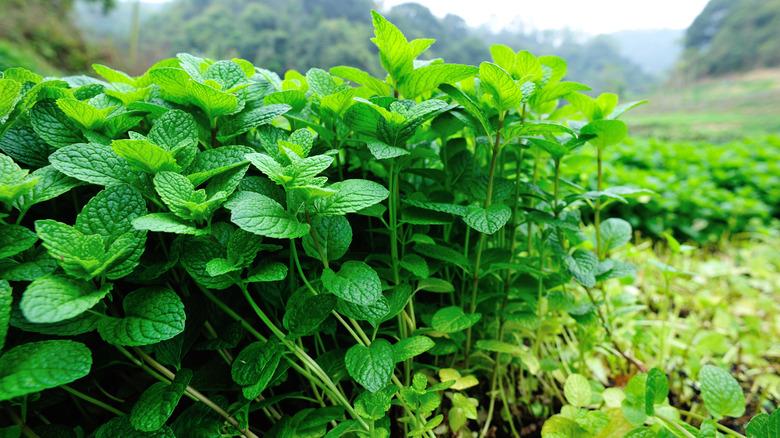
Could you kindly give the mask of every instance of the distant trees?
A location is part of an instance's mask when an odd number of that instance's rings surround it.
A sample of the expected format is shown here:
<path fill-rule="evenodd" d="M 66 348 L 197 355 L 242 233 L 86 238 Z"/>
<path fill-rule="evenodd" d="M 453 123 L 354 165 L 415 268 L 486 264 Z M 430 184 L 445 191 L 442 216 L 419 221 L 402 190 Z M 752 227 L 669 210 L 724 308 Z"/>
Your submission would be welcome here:
<path fill-rule="evenodd" d="M 156 48 L 159 56 L 159 47 L 167 48 L 166 56 L 176 51 L 190 51 L 213 57 L 240 56 L 271 70 L 282 72 L 288 69 L 305 70 L 312 66 L 328 67 L 345 64 L 357 66 L 378 73 L 374 47 L 367 42 L 371 32 L 366 20 L 370 9 L 378 7 L 372 0 L 290 0 L 283 2 L 268 0 L 178 0 L 162 10 L 145 24 L 146 28 L 159 29 L 164 27 L 165 32 L 146 32 L 142 46 Z M 653 80 L 634 64 L 621 56 L 616 46 L 603 40 L 581 43 L 572 38 L 554 39 L 542 33 L 526 33 L 521 30 L 496 33 L 469 27 L 463 19 L 454 15 L 438 18 L 420 4 L 406 2 L 387 11 L 387 17 L 401 28 L 409 38 L 432 37 L 438 40 L 426 55 L 430 57 L 440 57 L 452 62 L 476 64 L 489 57 L 489 44 L 504 43 L 518 49 L 524 49 L 540 54 L 559 54 L 570 59 L 570 76 L 575 80 L 596 84 L 596 89 L 645 90 Z"/>
<path fill-rule="evenodd" d="M 280 73 L 290 69 L 305 70 L 313 66 L 353 65 L 380 74 L 374 47 L 369 40 L 371 33 L 369 11 L 377 6 L 374 0 L 177 0 L 166 3 L 143 3 L 140 14 L 141 26 L 138 57 L 128 56 L 133 46 L 132 18 L 134 2 L 117 2 L 113 0 L 0 0 L 0 70 L 17 64 L 45 71 L 86 72 L 93 61 L 108 63 L 134 73 L 158 59 L 183 51 L 197 53 L 214 58 L 241 57 Z M 432 37 L 438 40 L 425 56 L 443 58 L 450 62 L 476 64 L 490 56 L 488 48 L 491 44 L 502 43 L 539 54 L 557 54 L 569 59 L 569 70 L 571 79 L 595 85 L 595 90 L 629 90 L 642 93 L 653 80 L 633 63 L 621 56 L 617 47 L 607 39 L 593 39 L 585 42 L 565 31 L 528 32 L 520 28 L 497 32 L 469 27 L 461 17 L 450 15 L 440 18 L 423 6 L 412 2 L 393 7 L 386 15 L 411 38 Z M 74 18 L 77 26 L 63 16 Z"/>

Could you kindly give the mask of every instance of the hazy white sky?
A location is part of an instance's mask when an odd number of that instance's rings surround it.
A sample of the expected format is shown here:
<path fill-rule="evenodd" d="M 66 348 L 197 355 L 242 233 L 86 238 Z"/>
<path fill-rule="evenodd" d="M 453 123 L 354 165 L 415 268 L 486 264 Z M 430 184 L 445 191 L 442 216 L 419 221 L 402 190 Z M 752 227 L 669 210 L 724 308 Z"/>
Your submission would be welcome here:
<path fill-rule="evenodd" d="M 593 35 L 623 30 L 654 29 L 668 28 L 675 29 L 687 28 L 707 3 L 707 0 L 412 0 L 428 7 L 435 15 L 440 16 L 451 13 L 461 16 L 471 25 L 478 26 L 485 24 L 494 29 L 500 29 L 518 21 L 533 29 L 558 29 L 567 28 Z M 410 0 L 383 0 L 384 8 L 408 2 Z"/>

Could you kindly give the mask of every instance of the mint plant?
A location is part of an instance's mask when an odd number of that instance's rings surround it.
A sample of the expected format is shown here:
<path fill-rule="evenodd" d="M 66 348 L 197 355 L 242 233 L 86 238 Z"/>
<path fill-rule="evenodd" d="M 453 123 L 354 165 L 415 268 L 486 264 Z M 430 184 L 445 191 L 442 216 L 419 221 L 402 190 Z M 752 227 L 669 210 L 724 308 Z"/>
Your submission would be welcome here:
<path fill-rule="evenodd" d="M 605 207 L 649 192 L 629 186 L 605 187 L 602 153 L 625 139 L 628 127 L 618 117 L 641 102 L 618 105 L 617 95 L 586 96 L 587 85 L 565 80 L 566 61 L 497 45 L 491 48 L 492 60 L 473 67 L 423 57 L 434 39 L 408 40 L 396 26 L 374 12 L 374 37 L 384 78 L 349 66 L 277 74 L 240 59 L 217 61 L 185 54 L 159 61 L 138 78 L 97 64 L 94 77 L 44 78 L 23 69 L 6 69 L 0 83 L 0 298 L 0 395 L 16 424 L 8 433 L 33 435 L 49 427 L 55 410 L 75 403 L 81 416 L 75 433 L 98 436 L 427 436 L 476 432 L 481 436 L 522 436 L 520 408 L 539 418 L 551 414 L 557 401 L 568 404 L 544 425 L 543 436 L 614 436 L 618 429 L 639 437 L 665 430 L 678 436 L 700 436 L 707 427 L 738 434 L 712 420 L 743 415 L 746 403 L 729 375 L 721 369 L 703 367 L 699 377 L 708 416 L 698 430 L 680 421 L 665 403 L 670 384 L 657 368 L 634 376 L 619 398 L 587 377 L 587 358 L 625 375 L 647 371 L 615 329 L 616 319 L 607 285 L 635 276 L 635 269 L 618 254 L 632 239 L 632 225 L 618 217 L 603 218 Z M 596 187 L 581 186 L 565 177 L 564 168 L 588 148 L 595 148 Z M 772 426 L 776 413 L 752 421 L 747 435 Z"/>

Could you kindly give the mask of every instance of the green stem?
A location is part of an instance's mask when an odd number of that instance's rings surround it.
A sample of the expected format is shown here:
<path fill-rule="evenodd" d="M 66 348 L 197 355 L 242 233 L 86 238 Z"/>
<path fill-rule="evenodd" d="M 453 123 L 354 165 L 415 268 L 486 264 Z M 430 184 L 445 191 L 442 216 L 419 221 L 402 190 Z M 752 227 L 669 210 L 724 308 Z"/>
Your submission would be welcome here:
<path fill-rule="evenodd" d="M 201 290 L 207 298 L 211 301 L 221 310 L 237 322 L 255 338 L 263 342 L 267 342 L 268 339 L 257 331 L 252 325 L 209 291 L 202 287 Z M 311 381 L 315 381 L 321 388 L 327 392 L 330 391 L 318 379 L 287 356 L 284 356 L 285 360 L 287 360 L 288 364 L 300 374 Z M 334 396 L 332 400 L 338 400 Z"/>
<path fill-rule="evenodd" d="M 505 398 L 503 386 L 499 378 L 501 353 L 495 353 L 495 364 L 491 379 L 491 388 L 489 409 L 486 421 L 480 436 L 484 437 L 487 433 L 493 416 L 496 397 L 499 391 L 502 396 L 503 408 L 508 410 L 508 406 Z M 510 254 L 509 262 L 511 263 L 514 258 L 517 240 L 517 219 L 519 206 L 520 192 L 520 180 L 524 150 L 521 153 L 516 166 L 515 183 L 515 188 L 513 212 L 512 229 L 510 240 Z M 501 303 L 498 307 L 496 315 L 498 325 L 497 340 L 502 341 L 505 328 L 503 318 L 503 313 L 508 301 L 509 290 L 511 285 L 512 273 L 512 269 L 507 269 L 504 281 L 504 295 Z M 510 425 L 514 432 L 514 424 L 510 419 Z"/>
<path fill-rule="evenodd" d="M 92 404 L 101 408 L 107 411 L 119 416 L 124 415 L 124 412 L 104 402 L 94 398 L 71 387 L 67 385 L 62 385 L 59 387 L 72 395 Z"/>
<path fill-rule="evenodd" d="M 11 418 L 14 423 L 15 424 L 20 427 L 22 432 L 26 437 L 31 438 L 40 438 L 40 436 L 35 433 L 30 427 L 26 425 L 24 421 L 14 412 L 10 406 L 6 406 L 6 411 Z"/>
<path fill-rule="evenodd" d="M 667 426 L 675 430 L 687 438 L 697 438 L 674 420 L 666 418 L 667 417 L 656 414 L 655 417 L 659 419 Z"/>
<path fill-rule="evenodd" d="M 501 130 L 503 129 L 504 117 L 504 112 L 500 112 L 499 116 L 494 145 L 493 144 L 488 176 L 488 182 L 484 204 L 485 209 L 489 208 L 492 202 L 493 191 L 495 172 L 501 145 Z M 485 241 L 485 234 L 480 233 L 480 236 L 475 257 L 475 262 L 472 283 L 472 289 L 469 312 L 474 313 L 476 309 L 479 286 L 479 278 L 482 252 L 483 252 Z M 472 327 L 467 328 L 467 336 L 465 348 L 465 367 L 468 368 L 472 343 Z"/>
<path fill-rule="evenodd" d="M 224 418 L 230 424 L 248 438 L 260 438 L 248 428 L 242 430 L 240 423 L 228 413 L 207 397 L 191 386 L 187 386 L 185 390 L 188 393 L 200 402 L 204 404 Z M 147 363 L 153 368 L 172 382 L 176 377 L 174 373 L 152 358 L 147 354 L 137 347 L 133 350 Z"/>
<path fill-rule="evenodd" d="M 217 133 L 217 118 L 215 117 L 210 121 L 211 135 L 211 148 L 215 148 L 218 146 Z"/>
<path fill-rule="evenodd" d="M 332 393 L 335 398 L 364 429 L 368 430 L 368 425 L 357 413 L 344 395 L 340 391 L 326 373 L 322 369 L 317 362 L 295 344 L 287 339 L 286 335 L 276 326 L 257 304 L 251 296 L 247 288 L 245 283 L 238 283 L 241 291 L 253 310 L 261 320 L 268 328 L 282 343 L 291 352 L 313 372 Z"/>
<path fill-rule="evenodd" d="M 601 238 L 600 227 L 601 219 L 600 221 L 601 203 L 601 197 L 600 192 L 602 191 L 603 181 L 603 169 L 602 152 L 601 147 L 597 147 L 597 191 L 599 194 L 596 199 L 594 210 L 594 221 L 596 245 L 596 252 L 600 261 L 602 259 Z"/>
<path fill-rule="evenodd" d="M 144 360 L 139 360 L 128 350 L 120 346 L 115 346 L 121 353 L 137 366 L 149 374 L 162 382 L 169 383 L 175 378 L 175 374 L 157 362 L 141 350 L 137 348 L 133 349 Z M 237 420 L 231 416 L 207 397 L 191 386 L 187 386 L 185 390 L 185 395 L 194 400 L 202 403 L 221 416 L 244 436 L 248 438 L 258 438 L 256 434 L 247 429 L 243 430 Z"/>
<path fill-rule="evenodd" d="M 720 430 L 725 433 L 733 436 L 739 438 L 747 438 L 738 432 L 731 429 L 717 422 L 714 422 L 715 426 Z M 689 416 L 698 420 L 703 421 L 707 420 L 707 417 L 693 412 L 681 409 L 677 409 L 680 413 Z"/>
<path fill-rule="evenodd" d="M 592 304 L 596 310 L 597 315 L 600 320 L 610 342 L 618 353 L 628 362 L 634 365 L 642 372 L 647 372 L 647 367 L 632 356 L 624 352 L 618 343 L 614 336 L 608 320 L 602 311 L 591 291 L 589 288 L 585 288 L 588 296 Z"/>
<path fill-rule="evenodd" d="M 388 206 L 389 218 L 390 246 L 392 270 L 393 274 L 393 281 L 397 286 L 400 282 L 400 273 L 398 251 L 398 229 L 397 206 L 397 197 L 398 171 L 396 168 L 395 160 L 393 160 L 390 165 Z"/>

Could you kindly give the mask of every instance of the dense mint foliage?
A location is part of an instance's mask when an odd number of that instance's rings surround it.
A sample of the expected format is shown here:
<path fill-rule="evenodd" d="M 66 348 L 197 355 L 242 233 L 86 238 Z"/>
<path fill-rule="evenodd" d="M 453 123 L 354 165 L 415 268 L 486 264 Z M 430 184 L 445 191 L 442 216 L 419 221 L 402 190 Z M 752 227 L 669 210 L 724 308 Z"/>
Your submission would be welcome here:
<path fill-rule="evenodd" d="M 407 38 L 393 23 L 374 11 L 372 19 L 383 77 L 348 66 L 277 74 L 239 58 L 217 61 L 184 54 L 159 61 L 138 77 L 95 64 L 96 77 L 43 78 L 23 69 L 6 69 L 0 82 L 0 288 L 0 396 L 16 421 L 43 436 L 52 418 L 63 423 L 63 436 L 219 437 L 224 436 L 428 436 L 471 433 L 520 436 L 512 410 L 531 405 L 535 417 L 550 416 L 554 396 L 567 405 L 544 425 L 543 436 L 615 436 L 703 432 L 724 417 L 740 417 L 747 407 L 739 383 L 725 370 L 706 363 L 698 375 L 706 413 L 699 430 L 680 420 L 679 413 L 667 403 L 670 386 L 662 370 L 647 367 L 611 331 L 616 311 L 604 299 L 607 285 L 630 280 L 637 271 L 621 257 L 633 238 L 632 224 L 602 211 L 613 199 L 630 200 L 647 192 L 634 187 L 604 185 L 604 154 L 624 141 L 629 129 L 619 117 L 641 102 L 620 103 L 617 94 L 587 95 L 588 85 L 566 80 L 566 61 L 496 44 L 491 59 L 474 66 L 420 58 L 435 40 Z M 607 397 L 584 357 L 591 363 L 635 374 L 611 410 L 600 407 Z M 596 183 L 586 187 L 563 177 L 563 170 L 586 150 L 595 150 Z M 754 430 L 770 426 L 775 417 L 759 416 Z M 577 344 L 577 354 L 563 354 L 560 342 Z M 89 417 L 81 422 L 56 412 Z"/>

